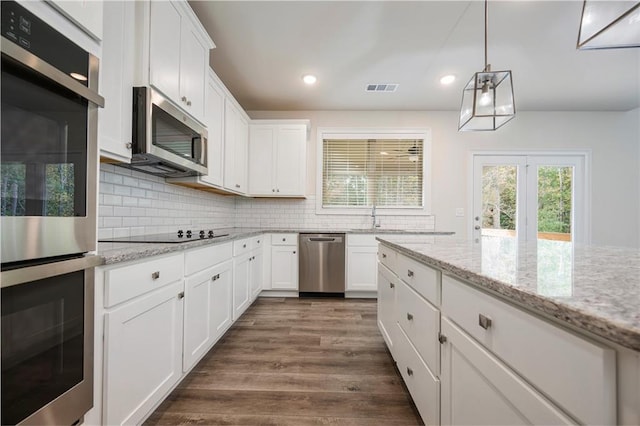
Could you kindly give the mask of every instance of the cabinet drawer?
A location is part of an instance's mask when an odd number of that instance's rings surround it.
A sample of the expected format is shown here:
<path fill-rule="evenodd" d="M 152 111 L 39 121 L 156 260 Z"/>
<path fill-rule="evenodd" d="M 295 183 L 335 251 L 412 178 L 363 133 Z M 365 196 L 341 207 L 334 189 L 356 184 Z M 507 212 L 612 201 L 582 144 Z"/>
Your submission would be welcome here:
<path fill-rule="evenodd" d="M 260 235 L 251 238 L 251 249 L 257 249 L 263 246 L 264 244 L 264 235 Z"/>
<path fill-rule="evenodd" d="M 248 238 L 240 240 L 234 241 L 233 246 L 233 256 L 235 257 L 251 250 L 251 239 L 249 238 Z"/>
<path fill-rule="evenodd" d="M 185 254 L 185 275 L 190 275 L 225 261 L 231 259 L 232 255 L 232 243 L 230 242 L 224 244 L 205 247 L 187 251 Z"/>
<path fill-rule="evenodd" d="M 110 307 L 148 292 L 159 288 L 183 278 L 183 254 L 182 253 L 164 257 L 159 257 L 151 260 L 117 268 L 111 269 L 105 271 L 105 307 Z"/>
<path fill-rule="evenodd" d="M 378 257 L 379 261 L 393 272 L 397 274 L 396 267 L 396 260 L 397 256 L 396 252 L 392 249 L 384 245 L 380 244 L 378 248 Z"/>
<path fill-rule="evenodd" d="M 440 272 L 436 270 L 407 257 L 402 255 L 397 255 L 397 268 L 396 272 L 401 279 L 407 283 L 419 293 L 423 297 L 436 306 L 440 306 Z"/>
<path fill-rule="evenodd" d="M 416 291 L 409 287 L 406 283 L 400 282 L 397 289 L 397 298 L 396 313 L 398 322 L 424 361 L 435 375 L 439 377 L 440 365 L 440 344 L 438 340 L 438 334 L 440 330 L 440 311 L 418 295 Z"/>
<path fill-rule="evenodd" d="M 294 233 L 281 233 L 279 234 L 272 234 L 272 245 L 297 245 L 298 241 L 298 234 Z"/>
<path fill-rule="evenodd" d="M 442 313 L 451 319 L 525 378 L 583 424 L 616 424 L 616 377 L 615 352 L 611 349 L 565 330 L 457 280 L 443 275 L 442 294 Z"/>
<path fill-rule="evenodd" d="M 430 425 L 440 425 L 440 382 L 430 371 L 418 354 L 401 328 L 397 325 L 395 346 L 396 352 L 396 358 L 397 366 L 417 408 L 425 424 Z"/>
<path fill-rule="evenodd" d="M 373 234 L 347 234 L 347 246 L 377 246 L 376 236 Z"/>

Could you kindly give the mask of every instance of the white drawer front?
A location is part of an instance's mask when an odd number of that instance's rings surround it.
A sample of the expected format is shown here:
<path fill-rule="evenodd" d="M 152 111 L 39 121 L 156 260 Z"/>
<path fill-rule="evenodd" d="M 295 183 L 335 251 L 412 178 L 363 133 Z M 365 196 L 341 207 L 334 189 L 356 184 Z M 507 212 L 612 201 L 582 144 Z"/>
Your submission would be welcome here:
<path fill-rule="evenodd" d="M 294 233 L 280 233 L 278 234 L 272 234 L 271 243 L 273 245 L 298 245 L 298 234 Z"/>
<path fill-rule="evenodd" d="M 442 313 L 460 326 L 573 416 L 581 423 L 607 425 L 616 423 L 616 375 L 615 352 L 611 349 L 581 337 L 536 317 L 450 277 L 443 275 L 442 292 Z M 484 325 L 480 325 L 481 314 Z"/>
<path fill-rule="evenodd" d="M 440 368 L 440 344 L 438 338 L 438 334 L 440 330 L 440 314 L 439 310 L 423 299 L 412 289 L 406 283 L 400 282 L 397 291 L 397 303 L 395 312 L 397 316 L 398 322 L 434 375 L 439 376 Z"/>
<path fill-rule="evenodd" d="M 234 241 L 233 246 L 233 256 L 235 257 L 251 250 L 251 240 L 252 239 L 249 238 L 245 239 Z"/>
<path fill-rule="evenodd" d="M 378 248 L 378 258 L 380 262 L 388 268 L 394 273 L 397 274 L 396 267 L 396 261 L 397 255 L 395 251 L 388 247 L 380 244 Z"/>
<path fill-rule="evenodd" d="M 183 254 L 179 253 L 171 256 L 154 258 L 151 260 L 111 269 L 105 270 L 105 293 L 104 298 L 105 307 L 110 307 L 143 294 L 179 280 L 183 279 Z"/>
<path fill-rule="evenodd" d="M 431 373 L 418 354 L 403 331 L 398 326 L 396 342 L 396 360 L 398 368 L 417 408 L 425 424 L 430 425 L 440 425 L 440 381 Z"/>
<path fill-rule="evenodd" d="M 232 255 L 232 243 L 230 242 L 224 244 L 206 247 L 190 250 L 185 253 L 185 275 L 190 275 L 225 261 L 231 259 Z"/>
<path fill-rule="evenodd" d="M 257 249 L 263 246 L 264 244 L 264 235 L 258 235 L 260 236 L 252 237 L 251 240 L 251 249 Z"/>
<path fill-rule="evenodd" d="M 377 246 L 376 236 L 373 234 L 347 234 L 347 246 Z"/>
<path fill-rule="evenodd" d="M 440 272 L 434 269 L 420 263 L 403 255 L 398 255 L 397 262 L 397 273 L 400 278 L 411 286 L 421 295 L 430 302 L 436 306 L 440 306 Z"/>

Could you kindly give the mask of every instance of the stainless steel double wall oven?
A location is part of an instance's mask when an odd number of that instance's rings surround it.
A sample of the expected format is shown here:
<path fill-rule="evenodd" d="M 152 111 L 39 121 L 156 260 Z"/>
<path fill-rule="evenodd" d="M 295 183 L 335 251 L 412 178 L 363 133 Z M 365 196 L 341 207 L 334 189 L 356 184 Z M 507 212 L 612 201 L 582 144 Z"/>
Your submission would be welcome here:
<path fill-rule="evenodd" d="M 86 253 L 95 250 L 96 238 L 97 181 L 97 108 L 104 103 L 97 91 L 99 61 L 15 1 L 1 1 L 1 120 L 0 161 L 1 263 L 1 424 L 74 424 L 93 406 L 93 269 L 99 258 Z"/>

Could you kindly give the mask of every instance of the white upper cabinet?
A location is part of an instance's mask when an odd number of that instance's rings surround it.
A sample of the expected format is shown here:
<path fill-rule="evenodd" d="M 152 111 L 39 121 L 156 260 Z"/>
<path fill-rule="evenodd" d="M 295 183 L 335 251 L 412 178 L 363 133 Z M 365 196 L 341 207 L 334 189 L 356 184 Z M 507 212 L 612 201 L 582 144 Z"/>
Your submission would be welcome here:
<path fill-rule="evenodd" d="M 51 4 L 64 15 L 78 26 L 97 40 L 103 39 L 103 0 L 49 0 Z"/>
<path fill-rule="evenodd" d="M 208 174 L 200 178 L 205 182 L 220 187 L 223 185 L 224 174 L 224 116 L 225 94 L 220 84 L 215 77 L 211 69 L 207 86 L 205 105 L 205 123 L 208 129 L 207 156 L 207 162 Z"/>
<path fill-rule="evenodd" d="M 132 88 L 134 84 L 134 47 L 131 43 L 135 36 L 135 2 L 109 1 L 104 3 L 104 20 L 109 24 L 104 26 L 104 38 L 102 44 L 102 52 L 100 78 L 100 90 L 106 100 L 104 108 L 98 110 L 99 117 L 98 124 L 100 153 L 101 157 L 122 162 L 130 162 L 131 158 L 132 114 Z"/>
<path fill-rule="evenodd" d="M 230 191 L 242 194 L 247 194 L 247 172 L 248 128 L 248 122 L 241 110 L 228 98 L 225 102 L 224 156 L 225 160 L 224 175 L 224 187 Z"/>
<path fill-rule="evenodd" d="M 150 6 L 149 59 L 149 83 L 162 92 L 176 104 L 199 121 L 204 122 L 204 109 L 205 90 L 208 74 L 209 50 L 215 46 L 203 28 L 186 2 L 170 1 L 152 1 Z"/>
<path fill-rule="evenodd" d="M 276 122 L 269 120 L 254 120 L 250 126 L 249 141 L 249 194 L 256 196 L 283 197 L 301 197 L 305 196 L 306 172 L 306 149 L 308 120 L 290 120 L 286 122 Z"/>

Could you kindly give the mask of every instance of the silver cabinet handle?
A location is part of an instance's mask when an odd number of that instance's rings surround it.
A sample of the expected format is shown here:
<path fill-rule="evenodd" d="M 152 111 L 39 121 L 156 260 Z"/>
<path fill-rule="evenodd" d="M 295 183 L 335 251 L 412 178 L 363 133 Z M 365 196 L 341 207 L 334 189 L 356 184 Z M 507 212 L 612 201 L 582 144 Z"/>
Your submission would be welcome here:
<path fill-rule="evenodd" d="M 479 326 L 486 330 L 491 327 L 492 323 L 492 322 L 491 318 L 484 316 L 486 315 L 480 314 L 479 315 Z"/>
<path fill-rule="evenodd" d="M 260 240 L 257 240 L 257 244 L 260 244 Z"/>
<path fill-rule="evenodd" d="M 475 230 L 479 230 L 482 228 L 478 225 L 475 225 L 474 228 Z"/>
<path fill-rule="evenodd" d="M 151 274 L 152 279 L 155 280 L 159 279 L 160 275 L 160 273 L 161 272 L 157 271 Z"/>
<path fill-rule="evenodd" d="M 246 244 L 243 244 L 243 248 L 246 248 Z"/>
<path fill-rule="evenodd" d="M 127 142 L 125 145 L 128 150 L 131 150 L 132 148 L 132 144 L 131 142 Z"/>
<path fill-rule="evenodd" d="M 413 370 L 411 368 L 407 367 L 407 374 L 410 376 L 414 375 L 413 374 Z"/>
<path fill-rule="evenodd" d="M 407 313 L 407 320 L 411 321 L 412 319 L 413 321 L 413 315 L 411 313 Z"/>
<path fill-rule="evenodd" d="M 275 189 L 272 189 L 272 192 L 275 192 Z"/>
<path fill-rule="evenodd" d="M 440 333 L 438 335 L 438 341 L 442 344 L 446 343 L 447 341 L 447 337 L 444 335 Z"/>
<path fill-rule="evenodd" d="M 191 106 L 191 104 L 192 104 L 190 100 L 188 101 L 187 102 L 187 106 Z"/>
<path fill-rule="evenodd" d="M 220 274 L 215 274 L 217 275 L 212 276 L 211 280 L 214 281 L 218 280 L 220 278 Z"/>
<path fill-rule="evenodd" d="M 414 272 L 410 270 L 407 271 L 407 275 L 408 277 L 412 277 L 414 276 Z"/>
<path fill-rule="evenodd" d="M 293 251 L 293 254 L 296 254 L 296 251 Z"/>
<path fill-rule="evenodd" d="M 278 189 L 276 189 L 276 192 L 280 192 L 280 190 Z"/>
<path fill-rule="evenodd" d="M 236 188 L 240 188 L 240 185 L 239 184 L 235 184 L 235 185 Z"/>
<path fill-rule="evenodd" d="M 185 293 L 184 292 L 180 292 L 178 295 L 179 300 L 180 299 L 183 299 L 185 297 Z"/>
<path fill-rule="evenodd" d="M 282 238 L 282 241 L 285 242 L 286 240 L 286 238 Z"/>
<path fill-rule="evenodd" d="M 389 284 L 391 289 L 395 288 L 395 284 L 391 283 Z"/>
<path fill-rule="evenodd" d="M 186 96 L 182 96 L 181 99 L 181 101 L 186 102 L 187 100 Z"/>
<path fill-rule="evenodd" d="M 382 258 L 386 258 L 387 256 L 384 252 L 382 255 Z"/>

